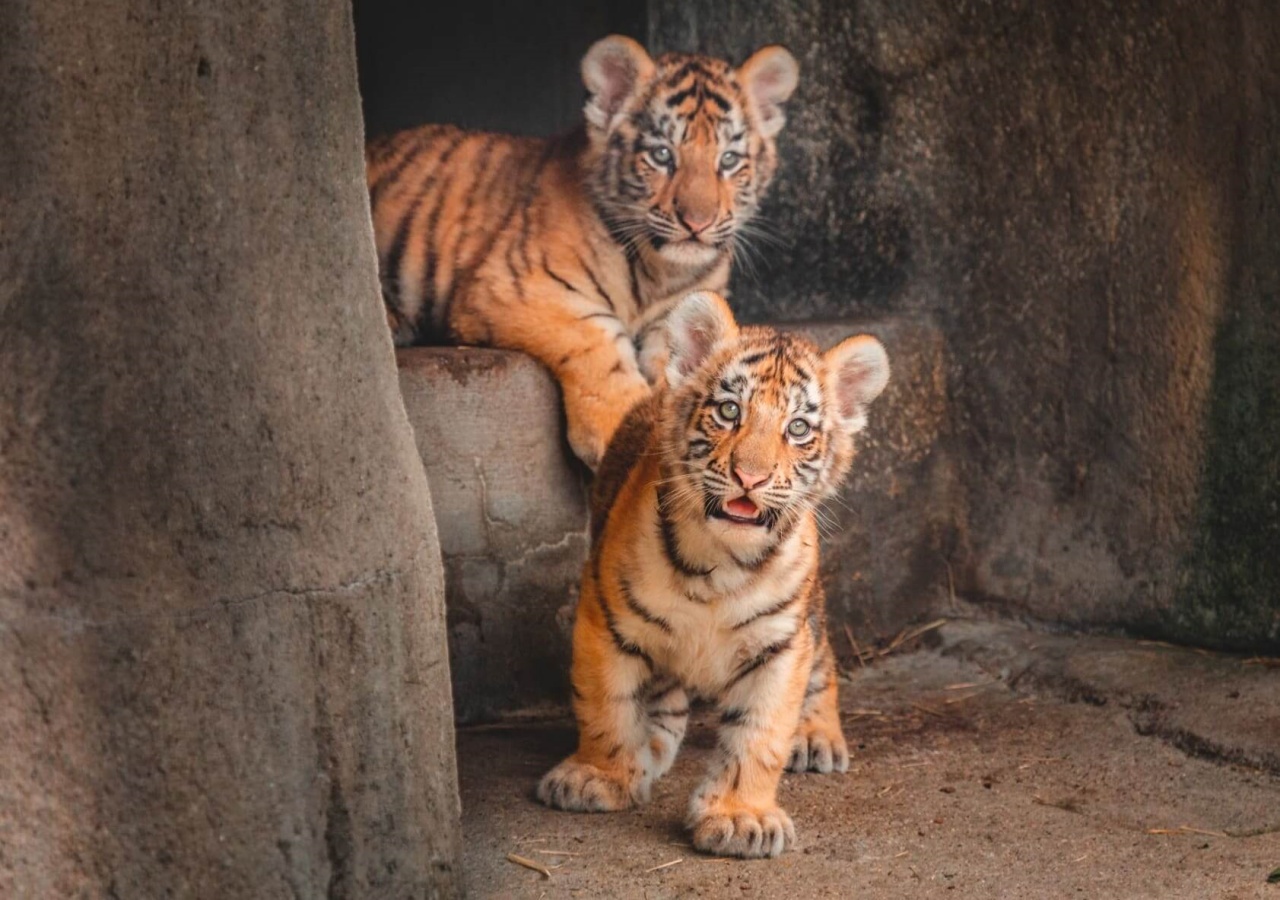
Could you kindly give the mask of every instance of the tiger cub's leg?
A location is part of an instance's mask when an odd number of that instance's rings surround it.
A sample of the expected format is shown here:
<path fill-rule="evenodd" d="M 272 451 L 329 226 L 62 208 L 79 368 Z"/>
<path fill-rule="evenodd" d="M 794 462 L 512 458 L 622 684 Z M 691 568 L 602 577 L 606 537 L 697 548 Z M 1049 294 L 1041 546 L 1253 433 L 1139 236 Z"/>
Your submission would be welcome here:
<path fill-rule="evenodd" d="M 695 848 L 720 855 L 747 857 L 778 856 L 796 837 L 790 816 L 776 804 L 776 793 L 799 717 L 812 655 L 811 644 L 785 648 L 767 647 L 760 656 L 747 663 L 745 673 L 733 681 L 720 699 L 721 718 L 718 753 L 709 776 L 697 790 L 690 803 L 689 820 Z"/>
<path fill-rule="evenodd" d="M 814 771 L 824 774 L 848 771 L 849 753 L 840 722 L 834 655 L 825 632 L 821 636 L 806 689 L 799 725 L 794 736 L 787 770 L 794 772 Z"/>
<path fill-rule="evenodd" d="M 654 762 L 652 780 L 656 780 L 670 769 L 685 735 L 689 711 L 689 702 L 685 691 L 675 679 L 655 679 L 650 688 L 645 706 L 649 725 L 650 739 L 649 743 Z"/>
<path fill-rule="evenodd" d="M 573 297 L 542 292 L 539 302 L 508 305 L 485 317 L 464 309 L 457 312 L 451 327 L 460 340 L 521 350 L 535 357 L 551 371 L 560 385 L 567 419 L 567 437 L 574 454 L 593 470 L 597 468 L 614 432 L 632 406 L 650 393 L 649 383 L 640 372 L 632 339 L 624 323 L 605 307 L 591 305 Z"/>
<path fill-rule="evenodd" d="M 672 716 L 671 734 L 657 728 L 648 708 L 654 682 L 651 662 L 641 649 L 615 638 L 606 621 L 597 592 L 590 579 L 585 579 L 573 633 L 573 706 L 579 729 L 578 749 L 544 776 L 537 789 L 537 797 L 547 805 L 572 811 L 613 811 L 648 801 L 651 782 L 669 766 L 683 734 L 682 716 Z M 669 707 L 674 712 L 687 711 L 678 688 L 660 698 L 656 709 L 666 710 L 668 701 L 682 705 Z"/>

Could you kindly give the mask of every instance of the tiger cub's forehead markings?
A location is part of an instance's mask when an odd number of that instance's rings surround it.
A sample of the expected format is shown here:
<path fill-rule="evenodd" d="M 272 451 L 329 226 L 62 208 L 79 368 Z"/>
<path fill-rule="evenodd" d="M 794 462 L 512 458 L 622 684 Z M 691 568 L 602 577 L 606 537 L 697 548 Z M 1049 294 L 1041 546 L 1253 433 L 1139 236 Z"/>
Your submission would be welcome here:
<path fill-rule="evenodd" d="M 658 60 L 660 69 L 671 70 L 655 79 L 645 103 L 640 125 L 661 134 L 673 143 L 680 144 L 695 136 L 716 137 L 728 144 L 745 138 L 745 123 L 742 109 L 741 90 L 728 65 L 720 60 L 669 53 Z"/>

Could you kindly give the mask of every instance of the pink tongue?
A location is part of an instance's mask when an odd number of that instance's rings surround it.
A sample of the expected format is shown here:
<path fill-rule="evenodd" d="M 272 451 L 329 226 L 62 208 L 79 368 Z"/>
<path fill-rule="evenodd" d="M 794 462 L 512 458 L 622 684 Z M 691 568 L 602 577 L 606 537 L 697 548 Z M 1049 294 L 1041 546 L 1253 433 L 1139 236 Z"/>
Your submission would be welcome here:
<path fill-rule="evenodd" d="M 733 515 L 744 518 L 756 518 L 759 512 L 758 508 L 752 501 L 745 497 L 741 497 L 729 501 L 726 505 L 727 510 Z"/>

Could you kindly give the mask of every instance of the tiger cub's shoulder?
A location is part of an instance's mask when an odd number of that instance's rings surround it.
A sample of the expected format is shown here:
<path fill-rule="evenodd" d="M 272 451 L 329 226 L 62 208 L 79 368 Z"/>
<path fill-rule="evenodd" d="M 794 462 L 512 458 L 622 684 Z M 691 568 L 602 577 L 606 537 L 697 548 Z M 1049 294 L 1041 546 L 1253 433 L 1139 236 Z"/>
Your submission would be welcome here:
<path fill-rule="evenodd" d="M 631 474 L 644 456 L 652 450 L 652 443 L 658 430 L 661 407 L 661 396 L 653 393 L 633 406 L 613 435 L 601 464 L 595 475 L 591 493 L 591 537 L 593 542 L 598 540 L 618 497 Z"/>

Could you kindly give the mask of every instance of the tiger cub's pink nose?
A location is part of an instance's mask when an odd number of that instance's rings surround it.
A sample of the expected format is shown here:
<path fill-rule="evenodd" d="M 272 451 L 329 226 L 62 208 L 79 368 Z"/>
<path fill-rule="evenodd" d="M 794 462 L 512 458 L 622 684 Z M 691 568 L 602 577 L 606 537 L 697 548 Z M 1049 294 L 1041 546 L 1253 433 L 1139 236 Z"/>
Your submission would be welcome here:
<path fill-rule="evenodd" d="M 769 473 L 759 473 L 750 471 L 743 468 L 735 466 L 734 471 L 736 478 L 744 489 L 750 490 L 767 480 L 769 477 Z"/>

